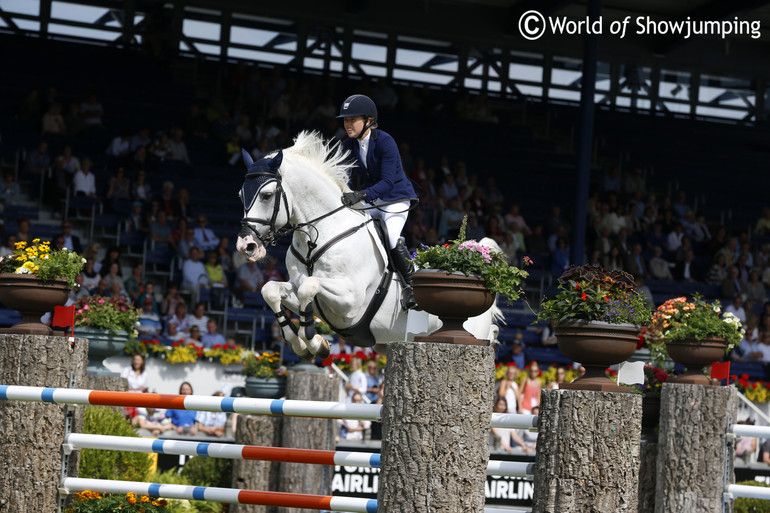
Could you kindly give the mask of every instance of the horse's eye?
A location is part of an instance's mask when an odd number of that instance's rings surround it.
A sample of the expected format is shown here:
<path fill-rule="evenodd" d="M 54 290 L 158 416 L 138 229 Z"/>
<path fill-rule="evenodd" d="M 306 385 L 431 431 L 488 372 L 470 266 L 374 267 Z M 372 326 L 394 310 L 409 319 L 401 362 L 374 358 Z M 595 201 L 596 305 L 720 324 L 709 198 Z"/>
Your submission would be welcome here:
<path fill-rule="evenodd" d="M 260 198 L 263 200 L 268 200 L 272 198 L 273 196 L 273 192 L 267 191 L 260 193 Z"/>

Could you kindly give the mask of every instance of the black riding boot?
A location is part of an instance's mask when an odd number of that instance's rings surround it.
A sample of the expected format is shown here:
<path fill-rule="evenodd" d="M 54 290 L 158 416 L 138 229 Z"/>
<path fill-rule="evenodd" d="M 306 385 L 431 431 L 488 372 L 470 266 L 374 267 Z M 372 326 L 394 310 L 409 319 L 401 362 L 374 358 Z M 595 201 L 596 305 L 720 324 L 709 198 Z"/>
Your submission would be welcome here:
<path fill-rule="evenodd" d="M 403 236 L 398 241 L 395 247 L 391 249 L 390 254 L 393 259 L 394 268 L 402 278 L 404 282 L 404 287 L 402 293 L 402 305 L 405 310 L 412 309 L 417 309 L 417 304 L 414 298 L 411 282 L 411 277 L 414 271 L 413 265 L 409 259 L 410 254 L 406 246 Z"/>

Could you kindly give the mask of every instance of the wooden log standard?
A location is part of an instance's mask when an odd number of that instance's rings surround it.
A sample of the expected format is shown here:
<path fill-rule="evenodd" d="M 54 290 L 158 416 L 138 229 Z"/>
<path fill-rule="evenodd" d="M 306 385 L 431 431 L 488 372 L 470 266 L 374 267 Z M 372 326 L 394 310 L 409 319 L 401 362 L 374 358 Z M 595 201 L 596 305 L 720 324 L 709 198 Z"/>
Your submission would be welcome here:
<path fill-rule="evenodd" d="M 57 512 L 58 487 L 61 477 L 61 448 L 65 432 L 65 406 L 56 404 L 8 401 L 0 401 L 0 460 L 4 466 L 0 476 L 0 511 L 37 512 Z M 85 339 L 76 339 L 73 347 L 66 337 L 52 336 L 1 334 L 0 339 L 0 384 L 65 388 L 82 386 L 86 373 L 88 345 Z"/>
<path fill-rule="evenodd" d="M 425 342 L 393 342 L 389 346 L 383 407 L 382 467 L 379 481 L 378 510 L 390 513 L 483 513 L 485 501 L 484 487 L 489 454 L 488 441 L 494 392 L 494 352 L 493 347 L 444 344 Z"/>
<path fill-rule="evenodd" d="M 239 415 L 236 428 L 235 441 L 238 444 L 277 447 L 281 447 L 281 431 L 284 418 L 260 415 Z M 240 489 L 261 490 L 278 490 L 280 462 L 249 460 L 233 460 L 233 468 L 232 487 Z M 275 513 L 277 507 L 271 506 L 265 506 L 230 504 L 229 509 L 230 513 Z"/>
<path fill-rule="evenodd" d="M 639 395 L 623 393 L 599 392 L 580 390 L 542 390 L 534 482 L 533 513 L 604 513 L 637 512 L 642 399 Z"/>
<path fill-rule="evenodd" d="M 657 461 L 656 500 L 655 513 L 723 513 L 723 494 L 726 482 L 733 482 L 733 444 L 727 440 L 728 423 L 736 423 L 738 398 L 734 387 L 707 386 L 671 383 L 664 383 L 662 389 L 660 427 Z"/>
<path fill-rule="evenodd" d="M 297 448 L 323 450 L 335 450 L 336 421 L 332 419 L 285 417 L 283 422 L 280 446 Z M 300 494 L 331 495 L 331 490 L 334 468 L 331 466 L 281 462 L 280 467 L 279 491 Z M 339 379 L 336 375 L 332 376 L 325 372 L 288 371 L 286 399 L 297 399 L 315 401 L 339 401 Z M 299 508 L 277 508 L 277 513 L 304 513 L 308 510 Z"/>

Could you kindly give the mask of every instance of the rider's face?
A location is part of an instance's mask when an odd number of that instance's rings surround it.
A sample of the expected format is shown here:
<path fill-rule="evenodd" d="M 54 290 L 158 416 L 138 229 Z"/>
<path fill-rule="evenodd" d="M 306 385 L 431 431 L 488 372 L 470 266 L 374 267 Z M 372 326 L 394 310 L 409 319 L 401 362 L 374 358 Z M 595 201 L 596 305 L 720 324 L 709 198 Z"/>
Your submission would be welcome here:
<path fill-rule="evenodd" d="M 343 118 L 344 127 L 349 138 L 358 138 L 364 128 L 366 119 L 364 116 L 356 116 L 354 117 L 347 117 Z"/>

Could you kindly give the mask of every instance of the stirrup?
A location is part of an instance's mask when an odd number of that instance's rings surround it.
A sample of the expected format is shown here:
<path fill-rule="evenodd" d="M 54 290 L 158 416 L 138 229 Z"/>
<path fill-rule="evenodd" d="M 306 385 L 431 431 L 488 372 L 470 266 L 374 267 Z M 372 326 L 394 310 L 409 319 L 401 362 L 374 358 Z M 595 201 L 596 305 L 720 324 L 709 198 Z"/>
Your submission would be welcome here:
<path fill-rule="evenodd" d="M 401 303 L 402 309 L 406 311 L 410 310 L 421 311 L 421 309 L 417 303 L 414 297 L 413 292 L 411 285 L 404 285 L 402 290 Z"/>

